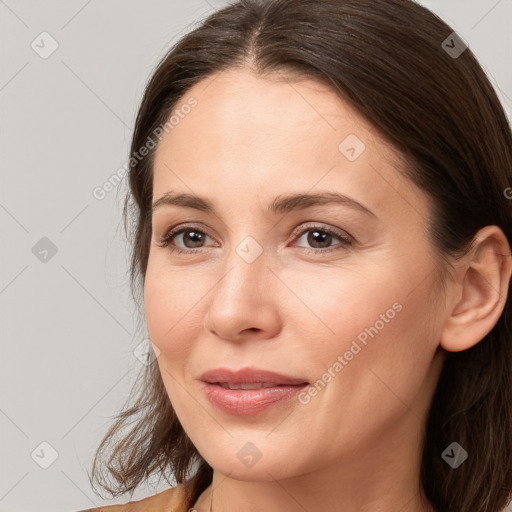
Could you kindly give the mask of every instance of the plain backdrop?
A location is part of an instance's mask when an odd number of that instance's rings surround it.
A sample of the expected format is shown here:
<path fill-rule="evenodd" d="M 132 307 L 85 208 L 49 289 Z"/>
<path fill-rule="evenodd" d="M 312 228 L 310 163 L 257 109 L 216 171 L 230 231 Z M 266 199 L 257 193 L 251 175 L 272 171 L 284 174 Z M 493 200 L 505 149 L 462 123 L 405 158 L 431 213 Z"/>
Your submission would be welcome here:
<path fill-rule="evenodd" d="M 217 0 L 88 0 L 48 0 L 41 2 L 22 0 L 0 0 L 0 314 L 0 512 L 69 512 L 109 503 L 125 503 L 129 495 L 104 502 L 91 490 L 87 476 L 94 450 L 114 415 L 120 409 L 142 364 L 140 347 L 147 342 L 141 334 L 129 292 L 127 247 L 121 223 L 122 194 L 114 190 L 98 200 L 92 192 L 106 183 L 126 161 L 136 112 L 147 78 L 172 43 L 210 13 L 228 3 Z M 488 72 L 510 117 L 512 102 L 512 0 L 426 0 L 422 3 L 440 15 L 465 39 Z M 137 500 L 168 487 L 142 486 L 132 497 Z"/>

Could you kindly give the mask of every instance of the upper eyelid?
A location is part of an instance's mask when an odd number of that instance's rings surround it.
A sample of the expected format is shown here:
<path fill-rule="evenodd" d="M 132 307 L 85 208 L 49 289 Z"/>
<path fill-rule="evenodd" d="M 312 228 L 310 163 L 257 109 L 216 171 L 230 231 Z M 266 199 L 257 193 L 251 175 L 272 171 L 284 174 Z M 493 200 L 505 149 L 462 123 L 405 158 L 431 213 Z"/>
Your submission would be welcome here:
<path fill-rule="evenodd" d="M 351 239 L 353 239 L 352 235 L 343 229 L 324 224 L 325 223 L 311 221 L 307 221 L 299 226 L 297 229 L 292 232 L 292 235 L 296 236 L 306 231 L 311 230 L 316 228 L 320 231 L 324 230 L 337 236 L 342 236 L 344 234 Z"/>

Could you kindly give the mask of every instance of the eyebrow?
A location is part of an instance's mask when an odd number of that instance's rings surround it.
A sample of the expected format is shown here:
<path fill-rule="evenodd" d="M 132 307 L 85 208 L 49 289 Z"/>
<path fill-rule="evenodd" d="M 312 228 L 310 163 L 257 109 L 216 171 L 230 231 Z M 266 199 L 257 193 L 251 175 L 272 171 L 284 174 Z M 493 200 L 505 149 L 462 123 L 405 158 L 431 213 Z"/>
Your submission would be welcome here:
<path fill-rule="evenodd" d="M 298 193 L 281 195 L 275 198 L 268 208 L 268 212 L 275 214 L 292 212 L 290 211 L 302 210 L 310 207 L 329 204 L 343 204 L 364 213 L 369 216 L 376 217 L 374 213 L 362 204 L 351 198 L 342 194 L 331 192 L 322 192 L 320 193 Z M 216 214 L 215 208 L 212 202 L 209 200 L 193 194 L 185 193 L 176 194 L 171 191 L 164 194 L 152 204 L 152 213 L 164 206 L 178 206 L 192 208 L 207 213 Z"/>

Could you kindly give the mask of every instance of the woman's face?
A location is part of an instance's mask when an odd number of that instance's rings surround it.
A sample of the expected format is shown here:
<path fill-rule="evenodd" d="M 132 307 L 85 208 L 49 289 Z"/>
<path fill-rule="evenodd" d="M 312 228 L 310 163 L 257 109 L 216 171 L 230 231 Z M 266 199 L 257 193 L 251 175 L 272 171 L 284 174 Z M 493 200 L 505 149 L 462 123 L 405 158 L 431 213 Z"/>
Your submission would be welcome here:
<path fill-rule="evenodd" d="M 157 361 L 169 398 L 187 434 L 208 463 L 223 474 L 242 480 L 272 480 L 342 465 L 344 460 L 362 472 L 366 468 L 399 455 L 408 459 L 419 457 L 419 437 L 445 355 L 438 348 L 445 313 L 434 250 L 426 234 L 431 205 L 425 194 L 401 175 L 399 155 L 366 122 L 331 90 L 315 81 L 269 81 L 247 71 L 231 70 L 200 83 L 187 92 L 181 106 L 193 96 L 198 104 L 160 140 L 155 153 L 153 203 L 167 195 L 193 194 L 210 203 L 214 211 L 163 201 L 153 212 L 151 245 L 144 290 L 148 333 L 160 352 Z M 263 391 L 226 391 L 216 386 L 217 394 L 231 394 L 233 401 L 219 407 L 209 400 L 202 374 L 217 368 L 267 370 L 298 379 L 311 385 L 292 389 L 293 397 L 261 407 Z M 158 245 L 171 228 L 188 229 L 173 236 L 167 247 Z M 297 194 L 314 195 L 313 199 L 285 200 Z M 351 199 L 330 201 L 337 194 Z M 270 396 L 281 396 L 274 386 Z"/>

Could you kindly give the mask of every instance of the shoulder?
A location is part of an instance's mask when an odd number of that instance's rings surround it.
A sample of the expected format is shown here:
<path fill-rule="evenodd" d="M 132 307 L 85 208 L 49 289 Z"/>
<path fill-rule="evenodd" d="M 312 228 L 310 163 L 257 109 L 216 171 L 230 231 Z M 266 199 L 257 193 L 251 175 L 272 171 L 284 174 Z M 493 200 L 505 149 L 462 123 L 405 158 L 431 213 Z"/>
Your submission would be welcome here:
<path fill-rule="evenodd" d="M 139 500 L 129 502 L 125 504 L 104 506 L 85 510 L 77 511 L 78 512 L 187 512 L 187 503 L 189 496 L 189 487 L 185 483 L 166 490 L 155 495 Z"/>

